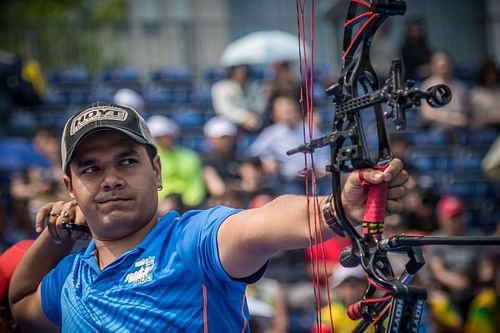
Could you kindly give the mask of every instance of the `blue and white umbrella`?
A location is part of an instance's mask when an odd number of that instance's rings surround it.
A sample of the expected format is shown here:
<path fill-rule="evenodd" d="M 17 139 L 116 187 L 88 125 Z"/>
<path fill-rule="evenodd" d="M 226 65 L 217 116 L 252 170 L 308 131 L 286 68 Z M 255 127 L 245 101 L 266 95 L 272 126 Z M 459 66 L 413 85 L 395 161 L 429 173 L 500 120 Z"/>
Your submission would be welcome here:
<path fill-rule="evenodd" d="M 267 65 L 279 61 L 295 61 L 299 59 L 299 41 L 297 36 L 289 33 L 277 30 L 270 30 L 268 31 L 260 31 L 248 34 L 228 44 L 224 50 L 221 57 L 221 64 L 225 66 L 246 65 Z M 306 51 L 309 55 L 309 47 L 306 47 Z"/>

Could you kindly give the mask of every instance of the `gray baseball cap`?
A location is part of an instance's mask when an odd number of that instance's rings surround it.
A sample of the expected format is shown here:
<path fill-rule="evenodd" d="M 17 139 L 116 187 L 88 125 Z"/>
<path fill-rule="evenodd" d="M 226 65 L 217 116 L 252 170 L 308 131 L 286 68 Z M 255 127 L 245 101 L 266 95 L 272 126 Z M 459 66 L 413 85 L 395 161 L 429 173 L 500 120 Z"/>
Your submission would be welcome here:
<path fill-rule="evenodd" d="M 62 136 L 61 147 L 62 163 L 63 171 L 67 174 L 67 168 L 79 143 L 90 134 L 107 129 L 117 130 L 125 134 L 137 142 L 153 149 L 156 154 L 156 150 L 151 134 L 145 121 L 136 110 L 128 106 L 110 103 L 104 103 L 98 102 L 82 109 L 68 120 L 65 125 Z"/>

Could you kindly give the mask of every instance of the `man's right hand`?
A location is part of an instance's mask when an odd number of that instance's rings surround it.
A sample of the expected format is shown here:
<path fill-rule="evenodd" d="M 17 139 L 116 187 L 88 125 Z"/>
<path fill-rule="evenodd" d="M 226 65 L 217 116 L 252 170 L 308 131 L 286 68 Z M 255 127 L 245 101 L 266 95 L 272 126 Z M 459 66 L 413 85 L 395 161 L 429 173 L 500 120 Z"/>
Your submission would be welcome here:
<path fill-rule="evenodd" d="M 258 115 L 249 112 L 245 119 L 241 125 L 245 130 L 252 132 L 254 132 L 260 129 L 262 124 L 260 119 Z"/>
<path fill-rule="evenodd" d="M 50 202 L 44 205 L 38 210 L 35 221 L 36 232 L 41 233 L 45 226 L 45 222 L 51 236 L 56 244 L 61 244 L 64 240 L 69 239 L 77 240 L 80 239 L 87 239 L 91 236 L 86 232 L 75 230 L 68 230 L 63 227 L 63 222 L 70 222 L 78 224 L 86 225 L 86 221 L 79 207 L 75 201 L 64 202 L 63 200 L 58 202 Z"/>

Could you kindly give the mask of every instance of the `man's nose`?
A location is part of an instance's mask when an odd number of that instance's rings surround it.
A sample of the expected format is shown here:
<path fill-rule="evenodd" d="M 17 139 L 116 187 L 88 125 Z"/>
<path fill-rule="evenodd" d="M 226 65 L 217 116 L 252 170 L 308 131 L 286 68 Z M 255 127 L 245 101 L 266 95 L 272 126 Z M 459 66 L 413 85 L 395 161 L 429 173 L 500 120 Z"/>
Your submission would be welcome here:
<path fill-rule="evenodd" d="M 111 190 L 123 187 L 125 183 L 123 179 L 115 168 L 107 168 L 104 173 L 104 177 L 101 186 L 103 190 Z"/>

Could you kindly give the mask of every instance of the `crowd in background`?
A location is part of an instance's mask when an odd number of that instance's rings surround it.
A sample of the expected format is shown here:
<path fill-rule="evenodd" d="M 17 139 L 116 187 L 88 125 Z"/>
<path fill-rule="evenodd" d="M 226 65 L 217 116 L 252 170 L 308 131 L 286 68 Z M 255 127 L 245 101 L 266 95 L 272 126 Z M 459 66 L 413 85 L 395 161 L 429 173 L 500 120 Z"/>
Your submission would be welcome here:
<path fill-rule="evenodd" d="M 222 204 L 242 208 L 254 208 L 265 204 L 277 195 L 285 193 L 304 193 L 305 177 L 310 176 L 305 166 L 313 162 L 302 154 L 287 156 L 286 152 L 304 142 L 303 107 L 300 102 L 305 92 L 292 63 L 278 62 L 273 65 L 273 76 L 263 83 L 253 81 L 250 66 L 242 65 L 229 68 L 227 77 L 211 85 L 211 101 L 214 114 L 203 126 L 204 141 L 201 149 L 196 150 L 182 146 L 179 140 L 184 129 L 172 118 L 163 114 L 147 114 L 147 103 L 139 92 L 128 89 L 117 90 L 113 102 L 134 107 L 146 117 L 149 128 L 155 140 L 162 165 L 163 188 L 159 193 L 159 212 L 164 213 L 173 209 L 181 211 Z M 429 295 L 422 325 L 426 332 L 500 332 L 500 251 L 498 247 L 429 247 L 424 249 L 427 264 L 413 283 L 427 287 Z M 497 64 L 486 59 L 477 72 L 476 82 L 466 82 L 455 75 L 453 56 L 445 51 L 431 50 L 425 41 L 425 31 L 421 21 L 413 21 L 407 28 L 407 38 L 401 47 L 392 45 L 395 54 L 400 53 L 406 67 L 407 78 L 415 80 L 423 90 L 437 84 L 447 84 L 453 92 L 452 102 L 436 110 L 423 101 L 412 130 L 429 136 L 442 135 L 449 147 L 461 146 L 460 133 L 498 132 L 500 128 L 500 79 Z M 393 136 L 393 155 L 405 161 L 410 174 L 404 213 L 386 218 L 386 235 L 405 233 L 454 236 L 477 234 L 500 235 L 499 215 L 490 215 L 487 226 L 475 220 L 478 216 L 469 213 L 468 198 L 452 195 L 435 186 L 421 166 L 411 158 L 414 143 L 411 136 L 404 132 Z M 264 279 L 248 289 L 249 304 L 254 332 L 305 332 L 319 330 L 316 325 L 310 263 L 314 251 L 291 251 L 280 254 L 273 259 Z M 68 196 L 63 184 L 59 148 L 60 129 L 42 127 L 32 137 L 33 148 L 44 158 L 44 164 L 9 174 L 9 191 L 0 207 L 0 220 L 3 250 L 23 238 L 33 238 L 33 217 L 39 207 L 49 201 L 67 200 Z M 333 296 L 330 307 L 323 299 L 322 319 L 327 327 L 332 316 L 336 332 L 350 332 L 356 324 L 345 316 L 346 306 L 360 299 L 367 284 L 366 276 L 359 269 L 339 267 L 338 256 L 343 247 L 349 245 L 349 241 L 338 236 L 325 243 L 325 261 Z M 325 194 L 330 191 L 330 174 L 325 170 L 330 161 L 330 152 L 327 148 L 315 151 L 314 162 L 318 193 Z M 320 113 L 315 117 L 314 136 L 318 137 L 330 130 Z M 498 208 L 499 196 L 490 199 L 494 208 Z M 394 256 L 394 262 L 404 266 L 404 258 Z M 499 180 L 489 178 L 493 185 Z M 486 145 L 493 147 L 493 140 Z"/>

